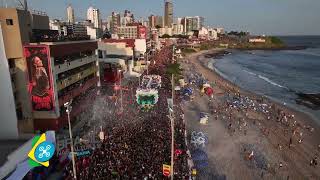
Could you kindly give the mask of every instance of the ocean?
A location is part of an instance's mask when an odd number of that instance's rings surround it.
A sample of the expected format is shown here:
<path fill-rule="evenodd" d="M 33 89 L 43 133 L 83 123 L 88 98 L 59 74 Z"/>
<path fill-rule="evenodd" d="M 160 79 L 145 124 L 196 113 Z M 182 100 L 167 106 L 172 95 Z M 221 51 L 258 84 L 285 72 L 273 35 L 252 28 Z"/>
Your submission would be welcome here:
<path fill-rule="evenodd" d="M 269 98 L 290 107 L 308 114 L 320 124 L 320 110 L 299 104 L 297 104 L 298 93 L 311 94 L 320 94 L 320 36 L 287 36 L 285 37 L 279 37 L 290 46 L 307 46 L 307 48 L 302 50 L 290 50 L 268 51 L 259 50 L 249 51 L 239 51 L 233 50 L 231 54 L 223 56 L 221 60 L 212 60 L 209 64 L 209 68 L 213 69 L 223 77 L 244 89 Z"/>

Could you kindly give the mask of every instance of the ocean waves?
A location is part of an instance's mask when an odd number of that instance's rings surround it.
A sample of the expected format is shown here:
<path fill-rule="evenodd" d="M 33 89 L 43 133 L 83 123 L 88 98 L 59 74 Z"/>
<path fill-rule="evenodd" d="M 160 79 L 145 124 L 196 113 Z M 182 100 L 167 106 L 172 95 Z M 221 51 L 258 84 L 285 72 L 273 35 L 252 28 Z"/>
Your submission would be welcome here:
<path fill-rule="evenodd" d="M 287 90 L 288 90 L 290 89 L 277 83 L 264 76 L 257 74 L 254 73 L 246 70 L 242 70 L 245 72 L 249 74 L 257 77 L 269 83 L 270 84 L 271 84 L 278 87 L 283 88 Z"/>

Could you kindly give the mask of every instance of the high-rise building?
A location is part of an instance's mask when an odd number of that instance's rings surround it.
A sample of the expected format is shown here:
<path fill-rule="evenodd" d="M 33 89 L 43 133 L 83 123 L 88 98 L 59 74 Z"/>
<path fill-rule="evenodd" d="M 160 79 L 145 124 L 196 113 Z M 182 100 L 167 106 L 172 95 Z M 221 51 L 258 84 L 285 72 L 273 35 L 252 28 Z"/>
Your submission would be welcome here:
<path fill-rule="evenodd" d="M 149 27 L 154 28 L 156 25 L 156 16 L 152 15 L 151 14 L 148 18 L 149 22 Z"/>
<path fill-rule="evenodd" d="M 133 23 L 134 21 L 134 16 L 129 10 L 125 10 L 124 15 L 121 19 L 122 19 L 121 21 L 121 25 L 124 26 L 125 26 L 130 23 Z"/>
<path fill-rule="evenodd" d="M 164 27 L 164 20 L 162 16 L 156 16 L 155 19 L 155 27 L 158 27 L 156 26 L 160 27 Z"/>
<path fill-rule="evenodd" d="M 97 28 L 101 28 L 101 22 L 99 9 L 96 9 L 92 7 L 89 7 L 87 11 L 87 19 L 91 21 L 92 24 L 93 22 L 94 27 Z"/>
<path fill-rule="evenodd" d="M 73 9 L 71 5 L 70 4 L 67 8 L 67 22 L 71 24 L 75 22 L 74 10 Z"/>
<path fill-rule="evenodd" d="M 172 27 L 173 19 L 173 6 L 172 2 L 166 0 L 165 3 L 164 21 L 164 26 L 171 27 Z"/>
<path fill-rule="evenodd" d="M 110 30 L 112 34 L 117 34 L 118 30 L 117 32 L 117 28 L 121 26 L 121 17 L 119 13 L 113 12 L 112 11 L 112 15 L 110 21 Z"/>
<path fill-rule="evenodd" d="M 184 27 L 184 33 L 188 34 L 189 33 L 193 31 L 195 31 L 200 30 L 203 26 L 204 28 L 204 18 L 199 16 L 194 16 L 196 17 L 186 17 L 182 19 L 182 23 Z"/>

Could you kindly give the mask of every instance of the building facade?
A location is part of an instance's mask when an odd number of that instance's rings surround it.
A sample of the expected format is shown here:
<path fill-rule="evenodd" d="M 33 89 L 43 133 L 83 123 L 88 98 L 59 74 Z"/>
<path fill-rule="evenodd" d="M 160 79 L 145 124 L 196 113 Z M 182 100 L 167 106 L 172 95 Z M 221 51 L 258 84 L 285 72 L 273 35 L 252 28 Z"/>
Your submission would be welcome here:
<path fill-rule="evenodd" d="M 19 135 L 16 108 L 16 102 L 14 94 L 16 90 L 11 78 L 12 72 L 16 71 L 15 67 L 10 66 L 8 60 L 6 56 L 4 42 L 2 33 L 1 22 L 0 25 L 0 79 L 1 87 L 0 96 L 1 100 L 6 103 L 0 103 L 0 116 L 2 126 L 0 126 L 0 139 L 17 139 Z"/>
<path fill-rule="evenodd" d="M 73 99 L 71 115 L 71 120 L 74 121 L 79 114 L 85 110 L 93 99 L 91 96 L 89 99 L 80 95 L 85 93 L 90 94 L 91 92 L 98 83 L 98 69 L 97 58 L 95 54 L 97 47 L 97 41 L 85 40 L 83 41 L 49 42 L 31 43 L 24 45 L 24 54 L 27 65 L 27 75 L 26 75 L 29 97 L 28 99 L 31 106 L 34 123 L 34 129 L 43 131 L 48 130 L 57 130 L 67 125 L 67 116 L 64 104 L 72 99 Z"/>
<path fill-rule="evenodd" d="M 112 13 L 112 14 L 110 18 L 110 32 L 113 34 L 117 34 L 118 30 L 118 27 L 122 26 L 121 25 L 121 17 L 119 13 L 113 12 Z"/>
<path fill-rule="evenodd" d="M 155 19 L 155 27 L 158 27 L 156 26 L 160 27 L 164 27 L 164 18 L 161 16 L 156 16 Z"/>
<path fill-rule="evenodd" d="M 156 16 L 152 15 L 151 14 L 148 18 L 149 22 L 149 26 L 150 28 L 154 28 L 156 25 Z"/>
<path fill-rule="evenodd" d="M 71 35 L 78 36 L 86 36 L 87 34 L 87 29 L 86 25 L 85 25 L 81 23 L 77 23 L 73 24 L 68 24 L 67 27 L 67 34 L 69 35 L 73 34 Z"/>
<path fill-rule="evenodd" d="M 182 19 L 182 23 L 184 27 L 184 33 L 187 34 L 191 33 L 192 31 L 196 31 L 200 30 L 203 26 L 204 28 L 204 18 L 199 16 L 194 16 L 196 17 L 186 17 Z"/>
<path fill-rule="evenodd" d="M 173 18 L 173 3 L 169 1 L 166 0 L 165 3 L 164 21 L 164 26 L 166 26 L 170 28 L 171 26 L 172 28 Z"/>
<path fill-rule="evenodd" d="M 183 34 L 183 25 L 181 24 L 173 24 L 172 30 L 173 28 L 172 33 L 174 35 L 178 35 Z"/>
<path fill-rule="evenodd" d="M 22 45 L 28 43 L 32 40 L 33 28 L 37 29 L 41 29 L 47 26 L 49 30 L 49 18 L 45 14 L 41 15 L 40 13 L 34 15 L 33 12 L 22 10 L 14 8 L 0 8 L 0 22 L 2 26 L 2 36 L 3 40 L 6 59 L 8 60 L 7 62 L 9 69 L 12 87 L 12 91 L 15 103 L 15 110 L 10 111 L 12 112 L 16 111 L 16 119 L 12 123 L 17 123 L 18 134 L 29 133 L 34 132 L 32 116 L 32 111 L 29 99 L 28 90 L 26 79 L 27 70 L 26 69 L 27 65 L 24 58 L 23 49 Z M 4 113 L 0 113 L 0 119 L 5 119 Z M 8 127 L 2 126 L 9 129 L 2 131 L 5 132 L 10 131 L 9 125 Z M 12 132 L 17 132 L 15 128 Z M 0 136 L 1 138 L 6 136 Z M 4 70 L 2 73 L 7 71 Z"/>
<path fill-rule="evenodd" d="M 146 39 L 147 28 L 145 26 L 138 24 L 133 23 L 126 26 L 122 26 L 117 28 L 119 38 L 128 39 Z"/>

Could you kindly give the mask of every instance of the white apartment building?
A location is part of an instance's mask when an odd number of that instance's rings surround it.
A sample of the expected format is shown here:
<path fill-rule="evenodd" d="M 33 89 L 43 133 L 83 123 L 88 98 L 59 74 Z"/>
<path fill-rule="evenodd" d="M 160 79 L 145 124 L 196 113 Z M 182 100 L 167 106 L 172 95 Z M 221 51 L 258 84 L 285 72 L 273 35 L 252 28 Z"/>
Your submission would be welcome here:
<path fill-rule="evenodd" d="M 71 5 L 70 4 L 67 8 L 67 22 L 70 23 L 74 23 L 75 21 L 74 11 Z"/>
<path fill-rule="evenodd" d="M 122 27 L 118 27 L 118 35 L 120 38 L 129 39 L 136 39 L 138 36 L 138 27 L 136 26 L 120 26 Z"/>
<path fill-rule="evenodd" d="M 101 28 L 101 22 L 99 9 L 96 9 L 92 7 L 89 7 L 88 11 L 87 9 L 87 19 L 91 21 L 91 23 L 93 23 L 95 28 Z"/>
<path fill-rule="evenodd" d="M 173 35 L 175 35 L 183 34 L 183 25 L 181 24 L 173 24 L 173 33 L 172 31 Z"/>

